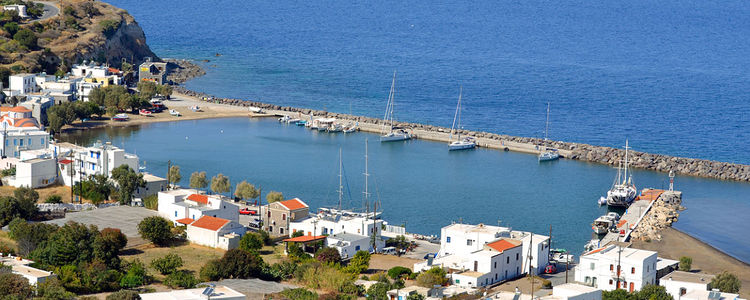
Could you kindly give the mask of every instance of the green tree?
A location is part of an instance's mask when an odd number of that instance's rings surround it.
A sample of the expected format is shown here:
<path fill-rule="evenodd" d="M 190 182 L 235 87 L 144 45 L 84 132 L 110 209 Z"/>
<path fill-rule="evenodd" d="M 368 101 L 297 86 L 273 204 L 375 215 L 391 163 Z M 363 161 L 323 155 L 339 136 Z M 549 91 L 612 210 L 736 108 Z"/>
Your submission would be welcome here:
<path fill-rule="evenodd" d="M 141 298 L 137 292 L 136 291 L 128 290 L 121 290 L 116 292 L 112 293 L 106 297 L 106 300 L 140 300 Z"/>
<path fill-rule="evenodd" d="M 355 253 L 355 254 L 349 262 L 346 268 L 348 272 L 355 274 L 359 274 L 365 271 L 369 268 L 369 262 L 371 257 L 370 253 L 366 251 L 360 250 Z"/>
<path fill-rule="evenodd" d="M 713 289 L 718 289 L 722 292 L 729 293 L 738 293 L 741 287 L 741 283 L 737 277 L 733 274 L 726 271 L 724 271 L 712 279 L 710 286 Z"/>
<path fill-rule="evenodd" d="M 367 295 L 366 300 L 388 300 L 389 298 L 386 292 L 392 289 L 392 285 L 388 281 L 384 282 L 379 282 L 372 285 L 367 289 Z"/>
<path fill-rule="evenodd" d="M 221 278 L 257 278 L 262 275 L 265 263 L 259 254 L 245 251 L 238 249 L 233 249 L 226 252 L 220 261 Z"/>
<path fill-rule="evenodd" d="M 57 204 L 62 203 L 62 197 L 59 195 L 54 194 L 49 196 L 45 199 L 45 203 Z"/>
<path fill-rule="evenodd" d="M 58 225 L 37 222 L 33 223 L 29 223 L 25 220 L 20 218 L 16 218 L 8 224 L 9 230 L 9 236 L 17 242 L 18 253 L 24 256 L 28 255 L 51 236 L 50 235 L 58 229 Z"/>
<path fill-rule="evenodd" d="M 268 193 L 266 197 L 266 200 L 269 204 L 272 203 L 284 200 L 283 195 L 281 192 L 272 191 Z"/>
<path fill-rule="evenodd" d="M 133 65 L 127 62 L 123 62 L 120 69 L 125 73 L 128 73 L 133 71 Z"/>
<path fill-rule="evenodd" d="M 128 263 L 127 269 L 127 273 L 122 278 L 120 282 L 120 286 L 127 288 L 133 288 L 141 286 L 146 283 L 147 276 L 146 269 L 143 263 L 140 260 L 136 259 Z"/>
<path fill-rule="evenodd" d="M 3 29 L 11 35 L 11 36 L 18 32 L 18 31 L 20 28 L 17 22 L 8 22 L 3 25 Z"/>
<path fill-rule="evenodd" d="M 243 181 L 238 184 L 237 184 L 234 195 L 239 198 L 244 200 L 257 198 L 259 196 L 259 192 L 255 187 L 255 186 L 251 184 L 246 181 Z"/>
<path fill-rule="evenodd" d="M 13 39 L 17 41 L 21 45 L 29 49 L 35 49 L 37 46 L 37 38 L 34 32 L 26 28 L 18 30 L 13 36 Z"/>
<path fill-rule="evenodd" d="M 159 272 L 163 275 L 170 274 L 174 272 L 179 268 L 183 266 L 183 261 L 181 257 L 174 253 L 170 253 L 163 257 L 152 260 L 150 265 Z"/>
<path fill-rule="evenodd" d="M 678 267 L 680 271 L 683 271 L 688 272 L 691 270 L 692 262 L 692 258 L 684 256 L 680 258 Z"/>
<path fill-rule="evenodd" d="M 156 85 L 154 82 L 144 81 L 140 81 L 137 85 L 138 90 L 140 99 L 147 101 L 151 100 L 155 95 L 156 93 Z"/>
<path fill-rule="evenodd" d="M 446 272 L 440 267 L 436 266 L 428 270 L 419 274 L 416 279 L 417 280 L 417 284 L 423 287 L 427 287 L 431 288 L 435 285 L 443 285 L 447 283 Z"/>
<path fill-rule="evenodd" d="M 18 203 L 20 216 L 22 218 L 27 219 L 31 218 L 37 214 L 38 210 L 36 203 L 39 198 L 39 194 L 34 189 L 26 187 L 22 187 L 14 189 L 14 196 Z"/>
<path fill-rule="evenodd" d="M 312 291 L 310 291 L 304 288 L 295 288 L 293 289 L 286 289 L 281 292 L 281 295 L 287 299 L 298 300 L 318 300 L 318 294 Z"/>
<path fill-rule="evenodd" d="M 199 282 L 195 277 L 191 271 L 185 270 L 177 270 L 167 275 L 164 284 L 172 288 L 181 288 L 186 289 L 195 287 Z"/>
<path fill-rule="evenodd" d="M 5 67 L 0 67 L 0 83 L 1 81 L 4 87 L 10 86 L 9 85 L 9 78 L 11 74 L 11 70 Z"/>
<path fill-rule="evenodd" d="M 337 264 L 341 262 L 341 257 L 339 252 L 337 249 L 329 247 L 323 247 L 317 250 L 315 254 L 315 259 L 322 263 L 333 264 Z"/>
<path fill-rule="evenodd" d="M 77 265 L 91 261 L 95 256 L 93 247 L 96 236 L 100 234 L 96 226 L 86 226 L 82 224 L 70 221 L 49 235 L 49 237 L 38 245 L 30 254 L 31 259 L 42 265 L 46 265 L 60 267 L 67 265 Z"/>
<path fill-rule="evenodd" d="M 408 276 L 412 273 L 410 269 L 405 267 L 399 266 L 397 266 L 390 269 L 389 269 L 387 273 L 389 277 L 395 280 L 397 280 L 404 276 Z"/>
<path fill-rule="evenodd" d="M 18 202 L 15 198 L 6 196 L 0 196 L 0 227 L 3 227 L 8 224 L 14 219 L 20 217 L 19 206 Z"/>
<path fill-rule="evenodd" d="M 180 167 L 176 165 L 173 166 L 172 165 L 168 171 L 168 180 L 171 185 L 174 185 L 181 181 L 181 178 Z"/>
<path fill-rule="evenodd" d="M 138 225 L 138 231 L 142 238 L 146 239 L 159 246 L 165 245 L 172 240 L 173 236 L 171 229 L 172 225 L 170 221 L 162 217 L 155 216 L 144 218 Z"/>
<path fill-rule="evenodd" d="M 664 286 L 650 284 L 643 287 L 635 295 L 637 299 L 650 300 L 673 300 L 673 297 L 669 294 L 667 292 Z"/>
<path fill-rule="evenodd" d="M 222 278 L 221 265 L 221 259 L 213 259 L 215 260 L 210 260 L 205 263 L 201 268 L 199 272 L 199 278 L 203 281 L 216 281 Z"/>
<path fill-rule="evenodd" d="M 173 87 L 170 85 L 158 85 L 156 88 L 157 94 L 161 95 L 167 98 L 169 98 L 171 95 L 173 91 Z"/>
<path fill-rule="evenodd" d="M 219 194 L 226 193 L 230 191 L 231 185 L 228 177 L 224 176 L 223 174 L 219 173 L 211 179 L 211 190 L 215 193 Z"/>
<path fill-rule="evenodd" d="M 32 295 L 33 290 L 29 283 L 27 279 L 20 275 L 16 274 L 6 273 L 2 273 L 0 276 L 0 294 L 0 299 L 30 299 Z"/>
<path fill-rule="evenodd" d="M 239 249 L 246 251 L 257 251 L 262 248 L 264 244 L 263 237 L 256 233 L 246 233 L 242 238 L 239 243 Z"/>
<path fill-rule="evenodd" d="M 191 174 L 189 187 L 196 189 L 201 189 L 206 188 L 208 184 L 205 171 L 201 172 L 196 171 Z"/>
<path fill-rule="evenodd" d="M 119 229 L 113 228 L 103 228 L 94 239 L 94 242 L 92 246 L 94 258 L 99 260 L 105 264 L 108 268 L 115 269 L 119 268 L 120 264 L 119 253 L 127 244 L 127 238 Z"/>
<path fill-rule="evenodd" d="M 48 300 L 57 299 L 62 300 L 75 299 L 75 294 L 70 292 L 66 290 L 60 281 L 56 278 L 51 278 L 43 282 L 38 284 L 37 289 L 37 296 L 42 299 L 50 299 Z"/>
<path fill-rule="evenodd" d="M 99 174 L 101 175 L 96 175 L 90 176 L 89 181 L 90 181 L 89 194 L 94 193 L 101 197 L 89 197 L 92 198 L 98 198 L 104 200 L 108 200 L 113 190 L 115 190 L 115 187 L 109 179 L 107 175 Z"/>
<path fill-rule="evenodd" d="M 407 300 L 423 300 L 426 298 L 421 294 L 417 293 L 413 293 L 407 296 Z"/>
<path fill-rule="evenodd" d="M 112 170 L 112 178 L 118 185 L 119 200 L 121 204 L 128 204 L 132 201 L 133 193 L 140 187 L 145 187 L 146 183 L 142 174 L 136 172 L 127 165 L 124 164 Z"/>

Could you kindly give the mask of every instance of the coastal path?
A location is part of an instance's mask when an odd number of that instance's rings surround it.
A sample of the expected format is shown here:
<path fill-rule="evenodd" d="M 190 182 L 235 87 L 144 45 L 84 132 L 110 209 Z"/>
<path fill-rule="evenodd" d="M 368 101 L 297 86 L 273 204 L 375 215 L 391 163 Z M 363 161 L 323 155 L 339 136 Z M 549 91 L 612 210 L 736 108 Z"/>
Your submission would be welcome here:
<path fill-rule="evenodd" d="M 42 21 L 56 16 L 59 15 L 60 9 L 56 6 L 56 2 L 42 1 L 34 1 L 34 3 L 40 3 L 44 5 L 44 9 L 43 14 L 40 18 L 32 20 L 33 21 Z"/>

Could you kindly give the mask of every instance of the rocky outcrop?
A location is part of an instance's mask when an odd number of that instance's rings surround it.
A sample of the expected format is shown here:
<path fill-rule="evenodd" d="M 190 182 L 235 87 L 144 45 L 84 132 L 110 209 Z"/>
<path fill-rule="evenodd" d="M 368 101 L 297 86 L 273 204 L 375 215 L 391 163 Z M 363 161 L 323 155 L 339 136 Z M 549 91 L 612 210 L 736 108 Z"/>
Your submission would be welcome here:
<path fill-rule="evenodd" d="M 181 59 L 163 59 L 163 61 L 167 62 L 169 71 L 168 70 L 167 79 L 168 81 L 174 83 L 183 83 L 191 79 L 202 76 L 206 74 L 205 70 L 198 65 L 189 60 Z"/>
<path fill-rule="evenodd" d="M 677 221 L 679 216 L 679 212 L 685 208 L 681 206 L 682 193 L 677 191 L 664 191 L 654 202 L 651 208 L 631 234 L 631 239 L 645 241 L 661 241 L 661 236 L 660 232 L 667 227 L 671 227 L 673 223 Z"/>

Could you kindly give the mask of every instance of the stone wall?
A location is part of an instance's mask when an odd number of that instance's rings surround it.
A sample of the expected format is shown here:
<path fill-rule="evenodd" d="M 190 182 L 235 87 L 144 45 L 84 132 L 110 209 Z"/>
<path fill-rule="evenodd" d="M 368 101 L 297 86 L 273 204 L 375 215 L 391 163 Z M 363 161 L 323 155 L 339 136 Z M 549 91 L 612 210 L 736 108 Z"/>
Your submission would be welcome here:
<path fill-rule="evenodd" d="M 678 191 L 665 191 L 655 201 L 649 211 L 639 224 L 637 228 L 631 233 L 631 239 L 645 241 L 661 241 L 661 236 L 660 231 L 668 227 L 671 227 L 673 223 L 677 221 L 679 216 L 679 211 L 686 209 L 681 206 L 682 193 Z"/>

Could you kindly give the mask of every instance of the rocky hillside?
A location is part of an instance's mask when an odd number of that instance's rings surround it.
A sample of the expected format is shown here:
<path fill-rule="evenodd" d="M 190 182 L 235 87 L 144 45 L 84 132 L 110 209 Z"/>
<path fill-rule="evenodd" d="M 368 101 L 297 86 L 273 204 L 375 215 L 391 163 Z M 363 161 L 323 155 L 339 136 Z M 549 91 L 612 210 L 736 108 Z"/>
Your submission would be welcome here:
<path fill-rule="evenodd" d="M 119 68 L 123 59 L 136 64 L 140 63 L 146 57 L 157 58 L 147 45 L 144 33 L 134 18 L 125 11 L 103 2 L 87 0 L 70 0 L 63 2 L 64 6 L 58 15 L 42 21 L 25 21 L 6 16 L 0 19 L 0 68 L 10 69 L 11 73 L 45 71 L 49 73 L 67 72 L 73 64 L 86 60 L 106 63 Z"/>

